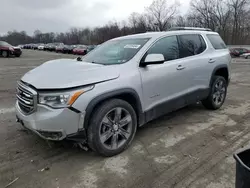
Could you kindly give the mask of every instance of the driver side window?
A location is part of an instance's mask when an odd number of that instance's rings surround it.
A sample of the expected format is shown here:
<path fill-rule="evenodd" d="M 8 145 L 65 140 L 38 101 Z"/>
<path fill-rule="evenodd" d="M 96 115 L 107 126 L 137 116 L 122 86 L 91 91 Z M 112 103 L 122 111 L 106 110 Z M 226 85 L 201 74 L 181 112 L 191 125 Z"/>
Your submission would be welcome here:
<path fill-rule="evenodd" d="M 179 50 L 177 38 L 176 36 L 171 36 L 163 38 L 158 41 L 148 50 L 147 54 L 163 54 L 165 61 L 167 61 L 174 60 L 179 58 Z"/>

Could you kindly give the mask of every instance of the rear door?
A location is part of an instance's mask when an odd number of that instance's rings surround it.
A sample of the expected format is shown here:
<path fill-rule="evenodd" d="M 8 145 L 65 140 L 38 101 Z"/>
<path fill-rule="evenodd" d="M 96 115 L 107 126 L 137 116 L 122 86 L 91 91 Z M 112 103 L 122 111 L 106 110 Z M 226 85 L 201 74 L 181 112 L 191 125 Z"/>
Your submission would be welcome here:
<path fill-rule="evenodd" d="M 185 34 L 181 35 L 178 35 L 178 39 L 180 48 L 180 58 L 182 58 L 182 62 L 183 66 L 186 68 L 186 77 L 189 81 L 187 86 L 189 89 L 188 88 L 188 93 L 195 93 L 207 88 L 208 87 L 207 82 L 207 81 L 210 75 L 211 70 L 210 72 L 208 65 L 210 60 L 210 55 L 206 51 L 207 47 L 202 35 L 198 34 Z"/>

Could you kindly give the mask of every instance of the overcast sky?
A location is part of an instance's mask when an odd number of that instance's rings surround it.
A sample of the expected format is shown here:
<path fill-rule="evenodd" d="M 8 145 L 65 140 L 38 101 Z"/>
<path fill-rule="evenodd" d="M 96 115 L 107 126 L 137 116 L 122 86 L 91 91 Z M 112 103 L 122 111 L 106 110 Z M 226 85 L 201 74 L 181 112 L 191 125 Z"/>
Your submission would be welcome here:
<path fill-rule="evenodd" d="M 0 32 L 1 35 L 11 30 L 17 30 L 19 31 L 24 30 L 31 34 L 37 29 L 41 30 L 43 32 L 47 32 L 51 31 L 56 32 L 65 32 L 71 27 L 91 27 L 104 25 L 110 21 L 119 21 L 126 20 L 132 12 L 143 12 L 145 7 L 150 5 L 153 0 L 1 0 Z M 188 9 L 190 0 L 179 0 L 181 3 L 181 13 L 184 13 Z"/>

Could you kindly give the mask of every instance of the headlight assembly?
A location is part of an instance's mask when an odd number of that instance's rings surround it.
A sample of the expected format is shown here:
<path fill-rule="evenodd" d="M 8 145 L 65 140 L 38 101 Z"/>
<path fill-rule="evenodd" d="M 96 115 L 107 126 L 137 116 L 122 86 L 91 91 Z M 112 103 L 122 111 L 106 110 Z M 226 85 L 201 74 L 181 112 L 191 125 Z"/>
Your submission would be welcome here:
<path fill-rule="evenodd" d="M 76 91 L 52 93 L 39 93 L 39 101 L 38 99 L 39 104 L 41 104 L 49 106 L 53 108 L 63 108 L 71 106 L 78 98 L 81 95 L 88 91 L 92 90 L 95 87 L 93 86 L 89 86 L 84 88 Z"/>

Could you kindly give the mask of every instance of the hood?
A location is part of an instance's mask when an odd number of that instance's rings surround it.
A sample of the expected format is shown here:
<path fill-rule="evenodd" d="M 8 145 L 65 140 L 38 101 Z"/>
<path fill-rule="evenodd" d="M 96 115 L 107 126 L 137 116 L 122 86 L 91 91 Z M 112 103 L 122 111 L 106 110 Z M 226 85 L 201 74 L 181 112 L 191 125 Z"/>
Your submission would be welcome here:
<path fill-rule="evenodd" d="M 60 89 L 69 88 L 102 82 L 118 78 L 119 74 L 118 66 L 113 65 L 107 66 L 96 64 L 89 63 L 70 59 L 61 59 L 49 61 L 34 69 L 30 71 L 23 76 L 21 80 L 32 85 L 33 86 L 38 89 Z"/>

